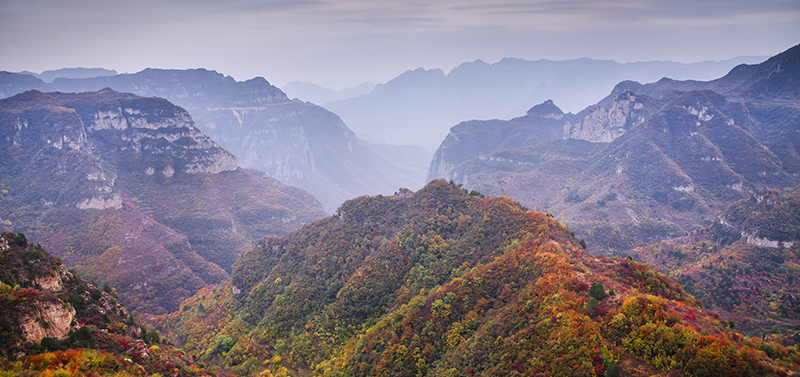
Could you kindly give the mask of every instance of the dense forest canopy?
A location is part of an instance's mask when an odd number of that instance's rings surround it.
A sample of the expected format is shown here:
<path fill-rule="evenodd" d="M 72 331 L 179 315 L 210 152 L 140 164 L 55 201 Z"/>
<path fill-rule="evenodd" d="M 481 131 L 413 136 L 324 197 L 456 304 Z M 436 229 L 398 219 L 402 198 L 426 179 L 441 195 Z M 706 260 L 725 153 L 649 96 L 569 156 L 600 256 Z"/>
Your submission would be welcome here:
<path fill-rule="evenodd" d="M 489 198 L 438 179 L 416 193 L 405 190 L 394 196 L 359 197 L 345 203 L 334 216 L 319 220 L 281 238 L 267 237 L 235 264 L 230 284 L 204 290 L 183 304 L 179 311 L 155 320 L 169 338 L 184 345 L 185 351 L 201 360 L 217 363 L 233 372 L 331 376 L 374 375 L 398 376 L 429 375 L 647 375 L 672 371 L 695 375 L 773 375 L 795 370 L 800 357 L 790 338 L 779 344 L 743 337 L 667 276 L 633 260 L 590 256 L 566 227 L 545 213 L 525 210 L 509 198 Z"/>

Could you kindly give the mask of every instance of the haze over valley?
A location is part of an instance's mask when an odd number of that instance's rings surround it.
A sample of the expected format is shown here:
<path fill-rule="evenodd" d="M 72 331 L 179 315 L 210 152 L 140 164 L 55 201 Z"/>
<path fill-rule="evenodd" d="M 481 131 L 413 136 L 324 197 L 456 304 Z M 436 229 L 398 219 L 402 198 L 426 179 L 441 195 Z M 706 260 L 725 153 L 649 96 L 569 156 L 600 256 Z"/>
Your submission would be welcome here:
<path fill-rule="evenodd" d="M 672 3 L 614 1 L 489 3 L 467 0 L 430 3 L 338 1 L 290 2 L 235 0 L 224 3 L 65 3 L 47 1 L 0 4 L 0 196 L 0 375 L 427 376 L 496 375 L 545 376 L 787 376 L 800 374 L 800 49 L 800 8 L 796 1 Z"/>

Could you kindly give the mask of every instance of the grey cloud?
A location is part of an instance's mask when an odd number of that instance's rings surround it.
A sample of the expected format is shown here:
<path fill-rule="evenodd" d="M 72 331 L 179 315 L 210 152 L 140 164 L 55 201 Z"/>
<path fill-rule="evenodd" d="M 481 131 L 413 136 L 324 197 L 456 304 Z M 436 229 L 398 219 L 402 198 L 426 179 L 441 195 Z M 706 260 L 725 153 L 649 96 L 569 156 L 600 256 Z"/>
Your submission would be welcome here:
<path fill-rule="evenodd" d="M 456 5 L 449 8 L 455 11 L 479 11 L 488 14 L 517 14 L 521 13 L 538 14 L 596 14 L 618 18 L 635 17 L 685 17 L 700 18 L 727 17 L 735 15 L 792 11 L 800 11 L 800 2 L 793 0 L 764 0 L 756 3 L 751 0 L 677 0 L 663 1 L 657 0 L 641 1 L 619 0 L 597 1 L 572 0 L 513 2 L 485 4 Z"/>

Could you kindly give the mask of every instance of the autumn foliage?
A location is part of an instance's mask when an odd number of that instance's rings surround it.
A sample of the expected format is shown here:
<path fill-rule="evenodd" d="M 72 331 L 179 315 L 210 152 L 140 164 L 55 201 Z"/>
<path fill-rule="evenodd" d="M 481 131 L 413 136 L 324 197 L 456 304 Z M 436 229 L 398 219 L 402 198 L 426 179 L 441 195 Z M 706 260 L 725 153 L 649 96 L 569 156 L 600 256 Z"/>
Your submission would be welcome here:
<path fill-rule="evenodd" d="M 543 213 L 525 210 L 509 198 L 483 198 L 444 181 L 435 181 L 413 195 L 362 197 L 346 202 L 335 214 L 281 238 L 265 238 L 234 265 L 231 284 L 206 289 L 183 305 L 179 311 L 156 320 L 167 335 L 186 345 L 186 352 L 199 359 L 217 363 L 237 374 L 345 376 L 460 376 L 464 375 L 585 376 L 675 372 L 690 375 L 777 375 L 797 371 L 797 348 L 784 347 L 782 357 L 773 357 L 731 331 L 669 277 L 632 260 L 590 256 L 566 227 Z"/>

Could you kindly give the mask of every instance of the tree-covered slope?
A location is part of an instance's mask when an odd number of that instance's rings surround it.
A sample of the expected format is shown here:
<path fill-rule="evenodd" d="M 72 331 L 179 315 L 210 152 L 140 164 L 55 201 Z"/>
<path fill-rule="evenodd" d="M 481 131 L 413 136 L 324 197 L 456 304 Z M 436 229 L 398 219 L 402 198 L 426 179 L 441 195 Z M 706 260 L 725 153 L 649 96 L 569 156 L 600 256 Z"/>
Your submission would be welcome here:
<path fill-rule="evenodd" d="M 798 349 L 744 338 L 730 330 L 668 277 L 632 260 L 591 256 L 565 226 L 543 213 L 525 210 L 509 198 L 488 198 L 439 179 L 414 194 L 404 189 L 395 196 L 360 197 L 346 202 L 334 216 L 319 220 L 281 238 L 267 237 L 235 263 L 231 283 L 203 290 L 176 311 L 155 321 L 190 354 L 238 373 L 341 376 L 558 375 L 665 375 L 671 371 L 693 375 L 774 375 L 797 372 Z M 767 355 L 768 347 L 779 351 Z"/>
<path fill-rule="evenodd" d="M 172 311 L 185 299 L 204 286 L 226 280 L 233 262 L 263 235 L 282 235 L 325 214 L 318 203 L 306 192 L 238 168 L 235 158 L 195 128 L 187 112 L 163 99 L 139 97 L 106 90 L 78 94 L 27 92 L 0 101 L 0 228 L 23 233 L 87 276 L 118 288 L 123 299 L 133 310 L 160 313 Z"/>
<path fill-rule="evenodd" d="M 634 256 L 667 273 L 674 279 L 681 282 L 687 291 L 721 314 L 724 318 L 733 322 L 735 326 L 750 333 L 800 331 L 800 231 L 800 189 L 784 196 L 774 189 L 755 192 L 752 197 L 738 202 L 729 208 L 717 223 L 697 230 L 688 236 L 637 249 Z"/>
<path fill-rule="evenodd" d="M 157 373 L 176 376 L 203 375 L 215 375 L 170 345 L 163 344 L 159 334 L 137 324 L 118 300 L 117 292 L 107 284 L 101 287 L 97 283 L 83 279 L 73 270 L 68 271 L 61 261 L 47 253 L 40 245 L 29 244 L 22 233 L 0 233 L 0 345 L 0 376 L 67 376 L 71 375 L 118 376 L 143 376 Z"/>

